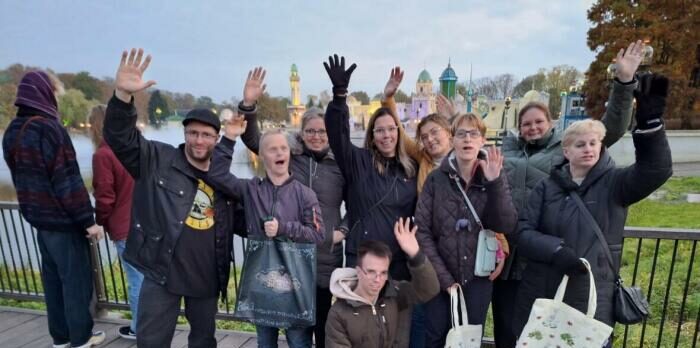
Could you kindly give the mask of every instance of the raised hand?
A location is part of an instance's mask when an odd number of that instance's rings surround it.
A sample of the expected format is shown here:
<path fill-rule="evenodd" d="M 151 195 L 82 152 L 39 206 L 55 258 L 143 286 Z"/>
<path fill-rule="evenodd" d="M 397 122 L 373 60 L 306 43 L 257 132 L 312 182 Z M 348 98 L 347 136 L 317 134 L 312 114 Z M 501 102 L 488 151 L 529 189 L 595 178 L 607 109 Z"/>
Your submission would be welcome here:
<path fill-rule="evenodd" d="M 264 93 L 266 86 L 264 83 L 266 72 L 262 67 L 257 67 L 253 70 L 249 71 L 244 88 L 243 95 L 243 105 L 247 107 L 252 107 L 256 103 L 260 96 Z"/>
<path fill-rule="evenodd" d="M 642 130 L 656 127 L 662 124 L 663 115 L 665 111 L 669 85 L 669 80 L 665 76 L 656 74 L 646 74 L 640 77 L 640 87 L 634 91 L 634 95 L 637 102 L 635 117 L 637 124 L 637 128 Z"/>
<path fill-rule="evenodd" d="M 404 252 L 411 258 L 415 257 L 419 250 L 419 246 L 416 238 L 417 226 L 414 226 L 412 230 L 410 227 L 410 219 L 406 218 L 405 222 L 402 217 L 395 223 L 394 230 L 395 237 L 399 245 Z"/>
<path fill-rule="evenodd" d="M 456 113 L 454 104 L 451 99 L 446 98 L 443 94 L 439 93 L 436 98 L 436 106 L 438 114 L 448 119 L 452 118 Z"/>
<path fill-rule="evenodd" d="M 626 50 L 621 48 L 616 57 L 616 76 L 620 82 L 626 83 L 632 81 L 634 77 L 634 75 L 642 60 L 643 55 L 644 43 L 640 40 L 631 43 Z"/>
<path fill-rule="evenodd" d="M 346 71 L 345 66 L 345 57 L 339 57 L 335 53 L 333 57 L 329 56 L 329 61 L 323 63 L 326 70 L 333 85 L 333 94 L 337 96 L 343 96 L 347 95 L 350 78 L 357 66 L 354 62 Z"/>
<path fill-rule="evenodd" d="M 397 91 L 399 86 L 401 83 L 404 75 L 404 71 L 403 71 L 397 66 L 391 70 L 390 77 L 386 84 L 384 91 L 384 95 L 386 98 L 393 97 Z"/>
<path fill-rule="evenodd" d="M 234 140 L 239 136 L 244 133 L 247 126 L 247 122 L 244 116 L 239 114 L 235 114 L 230 119 L 225 121 L 224 126 L 224 136 L 232 140 Z"/>
<path fill-rule="evenodd" d="M 498 178 L 500 175 L 501 170 L 503 166 L 503 162 L 504 158 L 499 149 L 494 146 L 487 146 L 487 156 L 486 160 L 482 159 L 479 159 L 479 164 L 482 168 L 485 177 L 488 181 L 492 181 Z"/>
<path fill-rule="evenodd" d="M 142 80 L 143 74 L 150 64 L 151 56 L 147 55 L 143 60 L 143 49 L 138 49 L 132 48 L 127 56 L 127 51 L 123 51 L 119 68 L 116 75 L 115 84 L 115 93 L 118 98 L 126 102 L 130 102 L 131 95 L 152 86 L 157 83 L 153 80 L 146 81 Z"/>

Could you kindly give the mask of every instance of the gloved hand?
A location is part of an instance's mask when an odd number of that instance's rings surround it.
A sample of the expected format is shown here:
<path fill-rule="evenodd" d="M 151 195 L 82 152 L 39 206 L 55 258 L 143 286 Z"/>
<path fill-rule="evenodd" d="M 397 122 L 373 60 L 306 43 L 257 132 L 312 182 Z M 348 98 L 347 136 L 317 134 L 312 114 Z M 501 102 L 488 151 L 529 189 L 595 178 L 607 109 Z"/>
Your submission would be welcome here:
<path fill-rule="evenodd" d="M 347 94 L 348 87 L 351 75 L 357 66 L 354 62 L 346 71 L 345 68 L 345 58 L 340 56 L 340 61 L 337 54 L 334 54 L 334 56 L 329 58 L 328 63 L 324 62 L 324 66 L 333 85 L 333 94 L 343 96 Z"/>
<path fill-rule="evenodd" d="M 666 105 L 666 99 L 668 94 L 669 80 L 664 75 L 650 74 L 643 74 L 639 79 L 639 88 L 633 92 L 636 100 L 636 110 L 635 117 L 638 129 L 643 130 L 654 128 L 662 124 L 662 120 Z"/>
<path fill-rule="evenodd" d="M 552 263 L 553 267 L 560 272 L 570 276 L 585 274 L 587 273 L 587 269 L 583 263 L 571 248 L 566 246 L 562 246 L 559 250 L 555 252 L 553 256 Z"/>

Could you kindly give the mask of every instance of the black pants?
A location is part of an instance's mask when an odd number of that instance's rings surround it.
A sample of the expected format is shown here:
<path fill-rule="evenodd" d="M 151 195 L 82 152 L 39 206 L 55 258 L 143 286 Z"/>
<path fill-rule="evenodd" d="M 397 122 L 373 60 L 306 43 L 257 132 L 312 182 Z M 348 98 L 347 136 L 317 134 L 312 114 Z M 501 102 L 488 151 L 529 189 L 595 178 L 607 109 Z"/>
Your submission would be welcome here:
<path fill-rule="evenodd" d="M 446 336 L 451 327 L 450 295 L 443 289 L 439 294 L 425 304 L 425 347 L 430 348 L 441 348 L 445 346 Z M 464 292 L 465 301 L 467 302 L 468 323 L 474 325 L 484 325 L 492 294 L 492 282 L 486 278 L 475 278 L 465 286 L 461 286 Z"/>
<path fill-rule="evenodd" d="M 80 346 L 85 344 L 92 335 L 93 323 L 89 308 L 93 290 L 92 273 L 89 252 L 89 244 L 84 231 L 76 231 L 72 233 L 39 230 L 37 236 L 42 261 L 41 274 L 44 289 L 48 320 L 49 332 L 55 345 L 60 345 L 70 342 L 72 346 Z"/>
<path fill-rule="evenodd" d="M 322 288 L 317 286 L 316 293 L 316 324 L 313 329 L 315 338 L 315 348 L 325 348 L 325 327 L 329 311 L 331 307 L 332 294 L 328 288 Z"/>
<path fill-rule="evenodd" d="M 494 282 L 492 310 L 494 325 L 494 337 L 496 348 L 511 348 L 516 346 L 516 336 L 514 332 L 512 324 L 513 320 L 513 313 L 515 306 L 515 301 L 518 287 L 520 280 L 503 280 L 499 279 Z"/>
<path fill-rule="evenodd" d="M 185 314 L 190 326 L 190 332 L 188 338 L 188 348 L 205 348 L 216 347 L 217 343 L 215 336 L 215 315 L 217 311 L 217 305 L 218 297 L 198 298 L 184 296 L 171 293 L 163 286 L 145 277 L 140 292 L 139 302 L 137 336 L 137 347 L 142 348 L 155 348 L 170 347 L 176 326 L 182 297 L 185 301 Z"/>

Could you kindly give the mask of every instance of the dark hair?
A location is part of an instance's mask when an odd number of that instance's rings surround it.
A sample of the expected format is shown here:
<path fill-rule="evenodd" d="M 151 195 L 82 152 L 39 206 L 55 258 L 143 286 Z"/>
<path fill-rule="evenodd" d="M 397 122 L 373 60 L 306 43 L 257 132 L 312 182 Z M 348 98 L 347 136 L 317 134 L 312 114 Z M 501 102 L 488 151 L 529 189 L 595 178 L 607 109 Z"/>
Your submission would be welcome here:
<path fill-rule="evenodd" d="M 548 106 L 543 103 L 534 101 L 533 102 L 529 102 L 519 111 L 518 116 L 518 127 L 519 129 L 522 123 L 522 118 L 525 113 L 531 109 L 537 109 L 543 112 L 550 123 L 552 122 L 551 115 Z"/>
<path fill-rule="evenodd" d="M 388 258 L 391 263 L 392 253 L 388 246 L 384 242 L 373 240 L 365 240 L 360 243 L 358 251 L 358 255 L 357 264 L 361 265 L 363 259 L 366 254 L 371 254 L 378 257 L 384 257 Z"/>

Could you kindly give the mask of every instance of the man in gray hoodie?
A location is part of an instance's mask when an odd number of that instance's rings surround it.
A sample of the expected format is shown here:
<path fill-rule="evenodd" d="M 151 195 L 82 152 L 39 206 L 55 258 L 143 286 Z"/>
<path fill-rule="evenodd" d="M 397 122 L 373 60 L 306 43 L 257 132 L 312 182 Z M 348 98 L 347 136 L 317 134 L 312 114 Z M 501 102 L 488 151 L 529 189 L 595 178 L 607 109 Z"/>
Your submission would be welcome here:
<path fill-rule="evenodd" d="M 399 245 L 409 258 L 408 265 L 412 277 L 412 281 L 399 281 L 389 280 L 389 267 L 392 255 L 387 245 L 379 241 L 363 241 L 358 250 L 358 261 L 355 268 L 339 268 L 332 273 L 330 288 L 332 293 L 337 299 L 330 311 L 326 325 L 326 347 L 407 347 L 409 342 L 396 342 L 400 338 L 397 332 L 400 311 L 418 303 L 426 302 L 440 292 L 437 276 L 431 264 L 421 251 L 415 237 L 417 227 L 410 228 L 408 220 L 399 219 L 394 228 L 394 233 Z"/>

